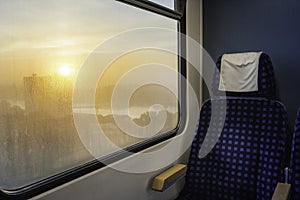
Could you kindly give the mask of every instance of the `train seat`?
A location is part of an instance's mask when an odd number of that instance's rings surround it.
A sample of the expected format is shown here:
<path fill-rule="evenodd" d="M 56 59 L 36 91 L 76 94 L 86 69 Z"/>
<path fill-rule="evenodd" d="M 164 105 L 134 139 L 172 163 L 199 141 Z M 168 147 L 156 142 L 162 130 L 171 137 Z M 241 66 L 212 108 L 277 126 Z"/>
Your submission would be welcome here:
<path fill-rule="evenodd" d="M 279 181 L 283 181 L 284 177 L 285 148 L 287 127 L 287 120 L 286 111 L 283 105 L 279 102 L 274 100 L 276 88 L 273 67 L 270 59 L 267 54 L 263 53 L 259 55 L 258 73 L 257 77 L 258 87 L 257 91 L 242 92 L 236 91 L 226 91 L 226 97 L 220 95 L 223 93 L 219 90 L 220 74 L 215 72 L 212 88 L 215 97 L 204 102 L 200 111 L 199 126 L 191 148 L 191 152 L 188 164 L 185 187 L 178 199 L 216 200 L 237 199 L 245 200 L 264 199 L 271 199 L 276 186 Z M 214 145 L 213 149 L 205 156 L 201 158 L 201 149 L 209 148 L 210 145 Z M 222 72 L 221 56 L 217 63 L 217 68 Z M 221 134 L 217 137 L 218 130 L 221 130 Z"/>
<path fill-rule="evenodd" d="M 290 178 L 290 182 L 292 186 L 292 199 L 296 200 L 299 199 L 300 199 L 300 107 L 297 114 L 297 118 L 296 118 L 294 131 L 292 148 L 291 161 L 290 170 L 291 168 Z"/>

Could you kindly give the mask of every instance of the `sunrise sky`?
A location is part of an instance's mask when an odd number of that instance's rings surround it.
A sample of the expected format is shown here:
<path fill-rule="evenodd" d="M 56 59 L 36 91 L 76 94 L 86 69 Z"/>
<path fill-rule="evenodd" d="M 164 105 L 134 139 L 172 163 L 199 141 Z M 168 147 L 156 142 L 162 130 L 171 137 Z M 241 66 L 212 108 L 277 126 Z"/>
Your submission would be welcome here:
<path fill-rule="evenodd" d="M 171 20 L 149 12 L 134 8 L 113 0 L 49 0 L 11 0 L 9 1 L 1 1 L 0 12 L 0 75 L 1 73 L 0 85 L 21 85 L 24 76 L 30 76 L 34 73 L 38 75 L 49 75 L 57 73 L 66 76 L 70 76 L 76 72 L 89 54 L 102 42 L 114 35 L 127 30 L 135 28 L 150 27 L 161 27 L 176 30 L 176 24 L 175 20 Z M 161 3 L 168 7 L 173 7 L 173 0 L 156 0 L 155 2 Z"/>

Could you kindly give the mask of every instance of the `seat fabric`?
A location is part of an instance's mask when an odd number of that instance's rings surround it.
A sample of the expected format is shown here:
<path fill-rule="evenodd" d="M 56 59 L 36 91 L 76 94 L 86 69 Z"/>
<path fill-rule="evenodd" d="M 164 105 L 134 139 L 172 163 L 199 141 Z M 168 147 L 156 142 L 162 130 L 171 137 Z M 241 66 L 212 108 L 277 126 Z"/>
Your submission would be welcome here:
<path fill-rule="evenodd" d="M 292 199 L 297 200 L 299 200 L 300 198 L 300 109 L 299 109 L 297 114 L 297 118 L 296 118 L 294 131 L 292 148 L 291 165 L 291 172 L 290 181 L 292 185 Z"/>
<path fill-rule="evenodd" d="M 279 102 L 260 98 L 230 98 L 224 99 L 207 100 L 203 105 L 200 113 L 199 126 L 198 130 L 193 142 L 189 161 L 184 192 L 182 199 L 224 200 L 228 199 L 253 200 L 271 199 L 274 190 L 278 181 L 283 181 L 283 173 L 286 132 L 286 113 L 285 109 Z M 201 147 L 204 148 L 203 143 L 205 136 L 210 141 L 205 145 L 211 145 L 209 142 L 214 142 L 214 135 L 218 129 L 222 129 L 222 134 L 211 152 L 204 158 L 200 159 L 198 155 Z M 226 117 L 224 127 L 220 120 L 226 104 Z M 212 119 L 212 129 L 208 130 L 209 124 Z M 212 116 L 212 101 L 215 107 Z"/>

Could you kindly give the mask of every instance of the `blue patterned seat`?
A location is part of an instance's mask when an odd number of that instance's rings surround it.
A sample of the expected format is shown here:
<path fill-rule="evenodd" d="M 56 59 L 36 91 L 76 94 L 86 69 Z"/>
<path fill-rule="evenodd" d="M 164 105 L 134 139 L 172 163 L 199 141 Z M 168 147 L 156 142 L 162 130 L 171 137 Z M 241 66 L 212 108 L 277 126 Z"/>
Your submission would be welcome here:
<path fill-rule="evenodd" d="M 192 144 L 190 157 L 189 161 L 185 187 L 179 199 L 204 200 L 225 200 L 229 199 L 248 200 L 256 200 L 271 199 L 273 193 L 277 183 L 283 180 L 284 157 L 287 126 L 287 120 L 285 108 L 278 101 L 268 99 L 275 96 L 274 74 L 271 62 L 269 58 L 266 54 L 262 54 L 260 58 L 258 82 L 259 89 L 257 92 L 243 93 L 233 92 L 227 93 L 226 99 L 222 98 L 217 98 L 205 101 L 201 109 L 197 133 Z M 217 131 L 222 130 L 221 134 L 214 147 L 206 157 L 200 159 L 199 154 L 200 148 L 206 148 L 205 145 L 211 145 L 210 142 L 214 142 Z M 219 77 L 216 75 L 212 86 L 215 93 L 219 94 L 218 87 Z M 222 123 L 222 117 L 225 107 L 226 106 L 225 124 Z M 220 58 L 216 66 L 220 69 Z M 215 109 L 212 112 L 212 103 Z"/>
<path fill-rule="evenodd" d="M 297 115 L 297 117 L 295 123 L 295 127 L 294 131 L 292 148 L 291 165 L 291 171 L 290 182 L 292 185 L 292 199 L 297 200 L 299 200 L 300 198 L 300 110 L 299 108 Z"/>

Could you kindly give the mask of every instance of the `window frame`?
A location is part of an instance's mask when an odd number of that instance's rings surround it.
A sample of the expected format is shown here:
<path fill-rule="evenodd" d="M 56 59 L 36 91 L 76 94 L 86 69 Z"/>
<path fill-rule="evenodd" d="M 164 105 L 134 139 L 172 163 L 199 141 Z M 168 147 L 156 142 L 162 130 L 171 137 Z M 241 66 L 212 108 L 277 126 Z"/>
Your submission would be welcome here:
<path fill-rule="evenodd" d="M 184 16 L 180 13 L 181 12 L 175 11 L 179 9 L 177 9 L 173 10 L 157 3 L 151 1 L 145 0 L 115 0 L 117 1 L 128 4 L 129 5 L 143 9 L 166 17 L 177 20 L 182 20 L 180 19 Z M 174 0 L 176 3 L 181 1 L 179 0 Z M 175 5 L 175 7 L 176 9 L 177 5 Z"/>
<path fill-rule="evenodd" d="M 153 2 L 145 0 L 115 0 L 144 10 L 158 14 L 162 16 L 177 20 L 178 26 L 178 54 L 182 56 L 178 56 L 178 98 L 179 102 L 178 109 L 178 123 L 176 128 L 160 135 L 130 146 L 120 151 L 115 152 L 100 159 L 96 159 L 87 163 L 81 165 L 64 171 L 57 174 L 15 190 L 8 190 L 0 188 L 0 199 L 14 200 L 31 198 L 78 178 L 100 169 L 112 163 L 120 160 L 128 156 L 127 152 L 136 153 L 167 140 L 181 133 L 186 122 L 186 109 L 182 109 L 186 107 L 186 80 L 187 76 L 186 61 L 184 58 L 186 54 L 186 41 L 182 41 L 181 34 L 186 34 L 186 11 L 185 4 L 186 0 L 174 0 L 176 10 L 182 10 L 182 13 L 173 10 Z"/>

